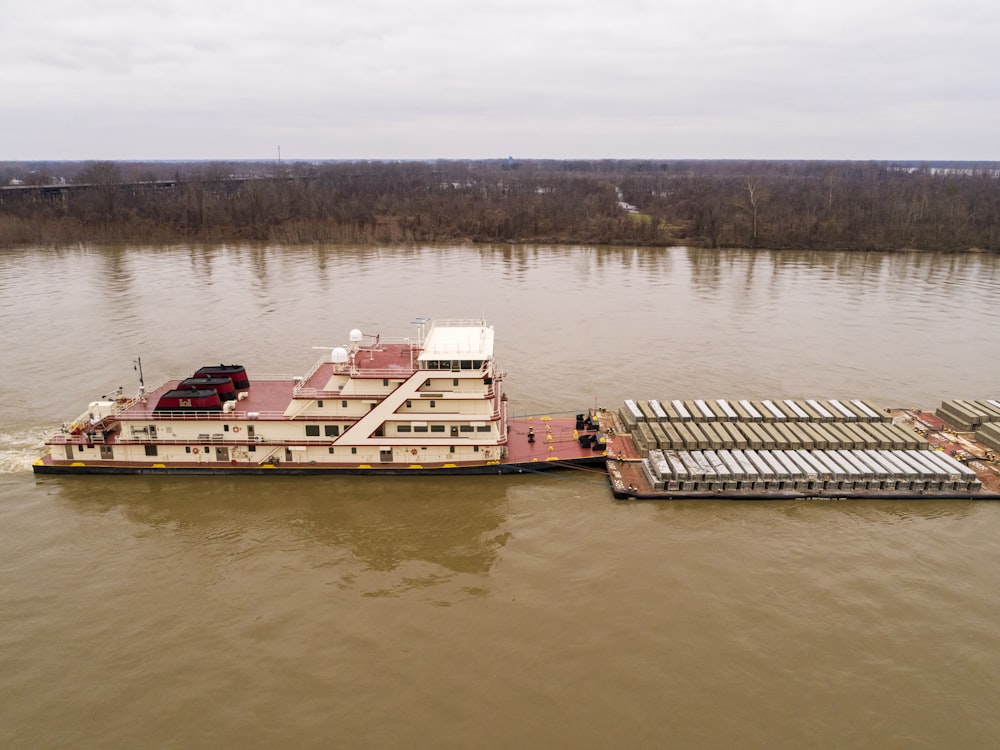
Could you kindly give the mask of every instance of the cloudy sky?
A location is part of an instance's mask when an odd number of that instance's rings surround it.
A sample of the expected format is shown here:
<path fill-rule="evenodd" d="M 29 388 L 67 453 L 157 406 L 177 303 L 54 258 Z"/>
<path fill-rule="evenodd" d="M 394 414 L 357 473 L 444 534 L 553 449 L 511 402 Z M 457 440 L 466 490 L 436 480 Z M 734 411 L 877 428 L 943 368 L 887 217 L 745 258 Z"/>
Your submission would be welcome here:
<path fill-rule="evenodd" d="M 493 158 L 676 158 L 1000 160 L 1000 2 L 981 0 L 486 0 L 0 0 L 0 160 L 57 159 L 261 159 L 300 159 Z"/>

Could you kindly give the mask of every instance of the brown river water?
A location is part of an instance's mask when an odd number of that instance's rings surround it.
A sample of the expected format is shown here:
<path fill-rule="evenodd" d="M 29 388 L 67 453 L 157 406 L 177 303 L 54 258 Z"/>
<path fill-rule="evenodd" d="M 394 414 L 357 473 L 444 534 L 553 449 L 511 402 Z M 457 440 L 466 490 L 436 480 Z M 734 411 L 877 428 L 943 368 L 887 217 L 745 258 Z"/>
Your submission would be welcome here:
<path fill-rule="evenodd" d="M 960 501 L 614 502 L 602 475 L 591 473 L 454 478 L 36 477 L 29 471 L 44 435 L 120 384 L 130 393 L 138 383 L 132 360 L 141 355 L 147 383 L 209 363 L 241 362 L 250 374 L 305 373 L 323 348 L 344 343 L 351 328 L 391 336 L 411 335 L 414 317 L 484 317 L 494 325 L 513 413 L 539 414 L 619 405 L 624 398 L 864 398 L 885 406 L 936 407 L 944 398 L 1000 398 L 1000 257 L 987 255 L 871 254 L 532 247 L 362 248 L 231 246 L 3 250 L 0 270 L 0 748 L 734 748 L 1000 748 L 1000 503 Z"/>

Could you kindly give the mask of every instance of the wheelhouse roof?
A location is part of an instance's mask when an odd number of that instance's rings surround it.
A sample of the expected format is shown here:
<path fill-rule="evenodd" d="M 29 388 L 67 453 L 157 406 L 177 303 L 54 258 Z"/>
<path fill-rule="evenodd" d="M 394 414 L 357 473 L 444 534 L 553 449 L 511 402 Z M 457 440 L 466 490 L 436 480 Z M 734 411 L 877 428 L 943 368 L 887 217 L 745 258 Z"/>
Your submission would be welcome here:
<path fill-rule="evenodd" d="M 494 330 L 483 322 L 469 321 L 444 321 L 435 323 L 427 334 L 419 361 L 424 362 L 431 360 L 487 360 L 493 358 Z"/>

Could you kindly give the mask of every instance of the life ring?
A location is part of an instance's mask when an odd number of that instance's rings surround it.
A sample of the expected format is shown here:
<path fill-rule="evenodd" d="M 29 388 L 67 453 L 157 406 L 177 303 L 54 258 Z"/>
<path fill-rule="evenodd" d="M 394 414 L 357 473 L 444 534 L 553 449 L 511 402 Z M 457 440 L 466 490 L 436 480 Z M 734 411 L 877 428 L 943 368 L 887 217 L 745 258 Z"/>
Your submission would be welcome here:
<path fill-rule="evenodd" d="M 232 431 L 235 433 L 237 433 L 240 431 L 240 427 L 237 425 L 232 427 Z"/>
<path fill-rule="evenodd" d="M 413 448 L 415 449 L 411 449 L 411 454 L 413 455 L 417 455 L 417 449 Z"/>
<path fill-rule="evenodd" d="M 199 452 L 199 448 L 196 447 L 192 449 L 192 451 L 194 454 L 198 454 Z"/>

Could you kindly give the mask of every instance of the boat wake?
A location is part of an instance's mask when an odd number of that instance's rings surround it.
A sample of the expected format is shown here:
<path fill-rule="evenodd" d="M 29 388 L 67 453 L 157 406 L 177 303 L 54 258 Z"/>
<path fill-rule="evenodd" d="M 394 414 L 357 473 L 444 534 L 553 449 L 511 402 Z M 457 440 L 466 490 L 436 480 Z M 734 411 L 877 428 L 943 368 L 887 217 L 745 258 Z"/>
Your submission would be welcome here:
<path fill-rule="evenodd" d="M 9 432 L 0 432 L 0 474 L 11 474 L 31 471 L 33 461 L 40 457 L 44 449 L 44 442 L 48 433 L 45 428 L 40 427 L 32 429 Z"/>

